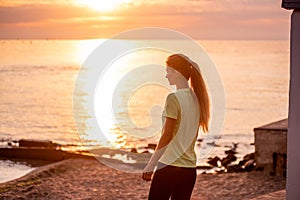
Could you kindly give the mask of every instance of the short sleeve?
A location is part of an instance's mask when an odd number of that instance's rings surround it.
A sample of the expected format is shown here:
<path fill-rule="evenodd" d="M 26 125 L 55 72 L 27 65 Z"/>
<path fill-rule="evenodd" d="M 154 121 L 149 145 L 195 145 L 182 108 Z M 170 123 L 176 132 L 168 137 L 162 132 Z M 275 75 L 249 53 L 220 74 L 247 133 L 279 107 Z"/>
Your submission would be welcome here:
<path fill-rule="evenodd" d="M 179 110 L 179 106 L 177 98 L 175 94 L 172 93 L 168 95 L 166 101 L 164 109 L 163 116 L 166 117 L 176 119 L 178 118 Z"/>

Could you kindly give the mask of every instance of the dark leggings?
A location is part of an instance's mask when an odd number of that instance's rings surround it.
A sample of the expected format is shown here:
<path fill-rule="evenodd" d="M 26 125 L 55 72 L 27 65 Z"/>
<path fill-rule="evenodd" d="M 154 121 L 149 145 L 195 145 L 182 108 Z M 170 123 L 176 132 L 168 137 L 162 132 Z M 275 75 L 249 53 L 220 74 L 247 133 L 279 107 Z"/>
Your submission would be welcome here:
<path fill-rule="evenodd" d="M 158 170 L 155 173 L 152 181 L 148 198 L 150 200 L 168 200 L 171 196 L 171 200 L 189 200 L 191 196 L 196 179 L 196 168 L 185 168 L 181 167 L 169 166 L 161 167 L 161 163 Z"/>

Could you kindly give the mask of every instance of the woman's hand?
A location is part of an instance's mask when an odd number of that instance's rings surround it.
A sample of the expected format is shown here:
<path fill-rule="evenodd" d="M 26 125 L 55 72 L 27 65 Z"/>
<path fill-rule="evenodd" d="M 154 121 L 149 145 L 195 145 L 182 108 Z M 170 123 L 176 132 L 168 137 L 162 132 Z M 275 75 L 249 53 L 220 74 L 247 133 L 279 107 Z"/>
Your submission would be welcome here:
<path fill-rule="evenodd" d="M 151 181 L 152 180 L 152 176 L 153 172 L 143 172 L 142 176 L 143 180 L 147 181 Z"/>
<path fill-rule="evenodd" d="M 153 166 L 149 164 L 144 168 L 142 176 L 143 180 L 150 181 L 151 181 L 153 173 L 155 166 Z"/>

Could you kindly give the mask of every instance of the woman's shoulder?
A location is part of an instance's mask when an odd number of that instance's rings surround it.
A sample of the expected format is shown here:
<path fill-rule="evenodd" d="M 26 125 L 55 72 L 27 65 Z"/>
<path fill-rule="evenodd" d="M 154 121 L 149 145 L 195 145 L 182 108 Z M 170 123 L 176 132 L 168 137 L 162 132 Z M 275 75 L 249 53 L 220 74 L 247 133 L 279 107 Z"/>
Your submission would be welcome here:
<path fill-rule="evenodd" d="M 173 93 L 169 93 L 166 99 L 166 103 L 168 104 L 172 104 L 179 105 L 179 100 L 176 94 L 176 93 L 171 92 Z"/>
<path fill-rule="evenodd" d="M 168 94 L 166 99 L 168 100 L 172 100 L 177 99 L 175 92 L 172 92 Z"/>

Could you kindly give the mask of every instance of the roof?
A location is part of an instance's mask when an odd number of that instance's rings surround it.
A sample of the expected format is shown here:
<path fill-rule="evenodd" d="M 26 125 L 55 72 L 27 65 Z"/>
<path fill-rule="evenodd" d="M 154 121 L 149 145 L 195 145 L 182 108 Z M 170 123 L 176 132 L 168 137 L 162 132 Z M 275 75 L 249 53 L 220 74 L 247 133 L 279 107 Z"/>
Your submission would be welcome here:
<path fill-rule="evenodd" d="M 272 130 L 283 131 L 287 131 L 288 127 L 288 119 L 284 119 L 264 125 L 260 127 L 254 128 L 254 131 L 259 130 Z"/>

